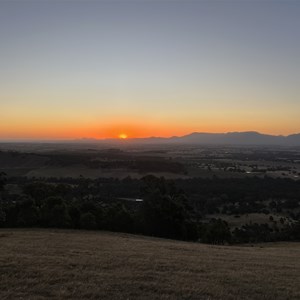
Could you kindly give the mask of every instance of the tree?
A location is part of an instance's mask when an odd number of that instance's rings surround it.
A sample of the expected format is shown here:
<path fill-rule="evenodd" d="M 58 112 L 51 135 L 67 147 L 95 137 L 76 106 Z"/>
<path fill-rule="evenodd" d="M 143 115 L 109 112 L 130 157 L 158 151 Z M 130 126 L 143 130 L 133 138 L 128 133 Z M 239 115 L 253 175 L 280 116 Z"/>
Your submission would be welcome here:
<path fill-rule="evenodd" d="M 300 241 L 300 221 L 295 222 L 297 223 L 292 224 L 291 229 L 290 239 L 293 240 L 295 240 Z"/>
<path fill-rule="evenodd" d="M 19 205 L 19 211 L 17 219 L 17 223 L 19 226 L 23 226 L 27 227 L 28 226 L 32 226 L 37 225 L 39 218 L 39 213 L 38 209 L 35 204 L 33 199 L 24 199 Z"/>
<path fill-rule="evenodd" d="M 189 206 L 187 202 L 187 199 L 182 190 L 177 189 L 172 181 L 167 181 L 163 178 L 159 178 L 152 176 L 147 176 L 143 179 L 146 184 L 143 190 L 144 194 L 144 199 L 140 214 L 140 218 L 143 232 L 147 234 L 164 237 L 184 239 L 190 238 L 194 239 L 194 232 L 196 232 L 191 221 Z"/>
<path fill-rule="evenodd" d="M 4 188 L 4 186 L 6 182 L 6 174 L 4 172 L 0 172 L 0 192 L 2 192 Z"/>
<path fill-rule="evenodd" d="M 52 227 L 64 228 L 70 226 L 71 221 L 70 217 L 68 213 L 67 207 L 64 201 L 61 197 L 49 197 L 43 202 L 41 210 L 42 224 L 42 225 Z"/>
<path fill-rule="evenodd" d="M 70 203 L 72 204 L 68 207 L 68 211 L 70 218 L 70 223 L 72 228 L 80 228 L 80 223 L 81 213 L 79 208 L 78 207 L 75 203 Z"/>
<path fill-rule="evenodd" d="M 220 244 L 229 243 L 231 240 L 231 233 L 229 228 L 228 223 L 220 219 L 212 219 L 209 224 L 207 224 L 204 234 L 203 239 L 204 242 L 215 244 Z"/>
<path fill-rule="evenodd" d="M 97 225 L 95 216 L 91 213 L 89 212 L 82 214 L 80 218 L 80 224 L 81 228 L 90 230 L 91 229 L 95 229 Z"/>
<path fill-rule="evenodd" d="M 6 215 L 4 211 L 3 212 L 2 208 L 0 208 L 0 227 L 6 220 Z"/>
<path fill-rule="evenodd" d="M 50 223 L 49 223 L 51 227 L 66 228 L 70 226 L 70 217 L 67 211 L 66 205 L 63 202 L 62 204 L 56 205 L 52 208 L 51 212 L 52 218 L 50 219 Z"/>
<path fill-rule="evenodd" d="M 4 189 L 4 186 L 6 182 L 6 174 L 4 172 L 0 172 L 0 225 L 4 223 L 6 219 L 6 215 L 3 209 L 2 199 L 2 195 L 1 194 Z"/>
<path fill-rule="evenodd" d="M 120 204 L 116 204 L 112 206 L 111 206 L 106 210 L 104 219 L 104 227 L 109 230 L 125 232 L 132 232 L 133 230 L 133 226 L 134 222 L 132 217 L 128 210 L 124 207 L 125 206 Z"/>
<path fill-rule="evenodd" d="M 24 186 L 23 190 L 24 194 L 29 196 L 35 200 L 37 206 L 41 206 L 43 202 L 46 199 L 52 196 L 55 196 L 55 187 L 52 185 L 41 182 L 33 182 L 35 183 L 28 184 Z"/>

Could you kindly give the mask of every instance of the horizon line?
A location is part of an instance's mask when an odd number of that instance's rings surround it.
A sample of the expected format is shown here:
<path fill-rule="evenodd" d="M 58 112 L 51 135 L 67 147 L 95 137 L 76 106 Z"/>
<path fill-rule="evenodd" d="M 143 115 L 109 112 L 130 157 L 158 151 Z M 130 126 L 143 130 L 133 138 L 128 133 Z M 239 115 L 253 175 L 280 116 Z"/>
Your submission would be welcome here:
<path fill-rule="evenodd" d="M 182 135 L 160 136 L 156 136 L 134 137 L 128 137 L 124 139 L 117 137 L 106 137 L 102 138 L 88 137 L 84 137 L 72 138 L 68 137 L 62 138 L 49 138 L 45 137 L 39 138 L 32 138 L 28 137 L 22 138 L 0 138 L 0 143 L 15 142 L 68 142 L 93 141 L 122 141 L 124 142 L 130 140 L 154 139 L 166 139 L 179 138 L 187 136 L 194 134 L 202 134 L 223 135 L 237 133 L 254 133 L 262 135 L 277 137 L 288 137 L 294 135 L 300 134 L 300 132 L 287 134 L 286 135 L 282 134 L 273 134 L 265 133 L 253 130 L 249 130 L 245 131 L 239 131 L 217 132 L 209 132 L 195 131 Z"/>

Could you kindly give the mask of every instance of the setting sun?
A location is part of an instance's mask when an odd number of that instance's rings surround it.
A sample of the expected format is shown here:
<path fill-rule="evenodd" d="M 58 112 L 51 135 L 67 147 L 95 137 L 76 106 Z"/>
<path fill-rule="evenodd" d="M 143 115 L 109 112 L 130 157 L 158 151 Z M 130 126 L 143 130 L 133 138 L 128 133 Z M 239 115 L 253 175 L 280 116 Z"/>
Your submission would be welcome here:
<path fill-rule="evenodd" d="M 127 134 L 121 133 L 123 134 L 119 134 L 119 138 L 122 139 L 127 139 L 128 135 L 127 137 Z"/>

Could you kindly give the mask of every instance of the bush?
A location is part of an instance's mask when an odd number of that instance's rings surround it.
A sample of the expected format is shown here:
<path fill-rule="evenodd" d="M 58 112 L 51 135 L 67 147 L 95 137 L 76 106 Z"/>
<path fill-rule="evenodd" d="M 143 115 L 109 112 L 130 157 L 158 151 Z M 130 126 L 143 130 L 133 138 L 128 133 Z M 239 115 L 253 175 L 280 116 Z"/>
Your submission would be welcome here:
<path fill-rule="evenodd" d="M 82 214 L 80 218 L 80 225 L 82 229 L 86 229 L 88 230 L 95 229 L 97 224 L 96 222 L 96 218 L 95 217 L 92 213 L 88 212 L 83 214 Z"/>
<path fill-rule="evenodd" d="M 218 244 L 230 243 L 231 241 L 231 233 L 228 224 L 224 221 L 220 219 L 214 219 L 210 221 L 210 222 L 206 227 L 204 231 L 203 237 L 203 241 L 207 243 Z"/>
<path fill-rule="evenodd" d="M 3 224 L 6 220 L 6 215 L 4 211 L 3 211 L 1 207 L 0 208 L 0 227 L 2 223 Z"/>

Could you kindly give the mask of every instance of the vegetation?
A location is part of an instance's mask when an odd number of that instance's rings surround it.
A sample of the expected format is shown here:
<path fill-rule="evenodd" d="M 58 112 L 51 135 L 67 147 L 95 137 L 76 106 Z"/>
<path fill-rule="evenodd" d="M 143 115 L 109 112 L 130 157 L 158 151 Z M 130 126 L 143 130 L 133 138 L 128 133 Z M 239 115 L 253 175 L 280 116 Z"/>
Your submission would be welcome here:
<path fill-rule="evenodd" d="M 265 300 L 282 299 L 299 299 L 300 243 L 282 243 L 259 245 L 253 247 L 223 246 L 215 246 L 115 233 L 89 231 L 18 229 L 0 229 L 0 254 L 1 274 L 0 299 L 114 299 L 239 299 Z"/>
<path fill-rule="evenodd" d="M 215 244 L 300 240 L 299 228 L 300 188 L 299 182 L 287 179 L 257 178 L 230 179 L 186 179 L 168 180 L 150 175 L 140 180 L 128 177 L 122 180 L 105 178 L 101 178 L 94 180 L 81 178 L 77 179 L 71 178 L 60 179 L 56 178 L 32 180 L 22 177 L 8 178 L 6 186 L 16 186 L 20 189 L 20 193 L 11 193 L 8 188 L 3 189 L 5 182 L 5 177 L 2 173 L 1 179 L 2 199 L 1 203 L 0 226 L 5 227 L 40 227 L 86 229 L 98 229 L 148 235 L 175 239 L 197 241 Z M 230 226 L 223 216 L 233 216 L 238 217 L 252 213 L 266 214 L 268 222 L 260 224 L 252 221 L 234 227 Z M 273 216 L 278 213 L 282 214 L 280 220 L 276 221 Z M 137 197 L 144 201 L 134 201 Z"/>

